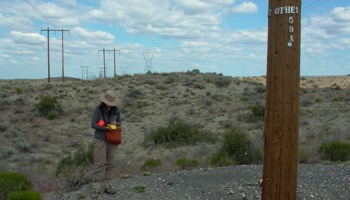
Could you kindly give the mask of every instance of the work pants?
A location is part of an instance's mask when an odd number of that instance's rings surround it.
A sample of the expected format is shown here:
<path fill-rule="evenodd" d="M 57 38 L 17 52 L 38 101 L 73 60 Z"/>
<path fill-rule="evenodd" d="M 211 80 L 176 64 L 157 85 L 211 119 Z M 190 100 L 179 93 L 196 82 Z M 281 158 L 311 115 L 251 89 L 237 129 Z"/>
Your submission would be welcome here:
<path fill-rule="evenodd" d="M 109 180 L 113 178 L 115 169 L 115 156 L 119 145 L 116 145 L 105 142 L 107 141 L 102 141 L 98 139 L 95 139 L 94 144 L 94 164 L 93 169 L 92 180 L 95 181 Z"/>

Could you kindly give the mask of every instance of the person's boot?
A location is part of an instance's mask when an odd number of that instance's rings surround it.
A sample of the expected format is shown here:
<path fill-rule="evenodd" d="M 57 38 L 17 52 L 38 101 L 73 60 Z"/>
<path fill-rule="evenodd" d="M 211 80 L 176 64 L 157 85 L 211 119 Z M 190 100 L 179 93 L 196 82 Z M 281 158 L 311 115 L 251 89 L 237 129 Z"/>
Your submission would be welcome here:
<path fill-rule="evenodd" d="M 106 180 L 105 183 L 105 187 L 104 192 L 111 195 L 115 194 L 116 192 L 112 187 L 111 181 L 110 180 Z"/>
<path fill-rule="evenodd" d="M 93 182 L 92 185 L 92 193 L 91 195 L 92 199 L 97 199 L 99 195 L 101 192 L 101 186 L 99 182 Z"/>

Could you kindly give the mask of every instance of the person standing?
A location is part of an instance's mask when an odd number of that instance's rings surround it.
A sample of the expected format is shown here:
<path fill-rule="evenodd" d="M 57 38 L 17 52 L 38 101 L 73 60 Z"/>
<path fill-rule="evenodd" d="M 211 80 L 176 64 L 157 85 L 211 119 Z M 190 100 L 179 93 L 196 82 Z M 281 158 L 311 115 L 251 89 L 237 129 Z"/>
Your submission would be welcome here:
<path fill-rule="evenodd" d="M 95 107 L 93 113 L 91 121 L 91 126 L 94 130 L 94 162 L 92 175 L 92 179 L 93 195 L 97 197 L 101 192 L 101 184 L 104 184 L 104 192 L 108 194 L 115 194 L 115 190 L 113 190 L 111 183 L 111 179 L 113 178 L 115 165 L 115 156 L 119 145 L 111 144 L 106 141 L 106 131 L 111 129 L 106 124 L 114 124 L 119 127 L 121 126 L 121 119 L 119 110 L 117 106 L 118 100 L 116 95 L 113 91 L 109 90 L 99 96 L 101 103 Z"/>

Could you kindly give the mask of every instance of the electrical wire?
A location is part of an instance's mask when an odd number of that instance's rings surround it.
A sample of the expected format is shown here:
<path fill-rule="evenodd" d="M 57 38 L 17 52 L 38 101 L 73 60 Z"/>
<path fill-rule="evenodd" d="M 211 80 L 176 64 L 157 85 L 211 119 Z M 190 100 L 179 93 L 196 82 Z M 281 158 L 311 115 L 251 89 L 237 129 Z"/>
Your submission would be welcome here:
<path fill-rule="evenodd" d="M 147 21 L 141 30 L 137 35 L 137 37 L 141 34 L 142 34 L 146 26 L 146 24 L 150 24 L 148 23 L 150 22 L 152 18 L 155 14 L 159 8 L 163 1 L 164 0 L 161 0 L 158 4 L 158 5 L 155 10 L 154 10 L 152 14 Z"/>
<path fill-rule="evenodd" d="M 6 6 L 0 5 L 2 11 L 7 11 L 7 14 L 11 13 L 12 14 L 24 20 L 25 21 L 27 21 L 27 19 L 22 16 L 19 15 L 8 8 L 4 7 Z M 37 29 L 39 29 L 41 28 L 37 26 L 32 23 L 26 23 L 29 25 Z M 17 21 L 14 23 L 18 23 Z"/>
<path fill-rule="evenodd" d="M 32 8 L 33 9 L 41 16 L 44 21 L 48 22 L 48 24 L 50 24 L 57 28 L 60 28 L 54 24 L 47 19 L 45 19 L 45 17 L 34 7 L 31 3 L 30 4 L 28 0 L 25 0 Z"/>
<path fill-rule="evenodd" d="M 127 8 L 123 19 L 122 24 L 121 24 L 116 38 L 118 42 L 120 31 L 121 33 L 121 28 L 124 24 L 128 11 L 131 3 L 131 0 L 130 0 Z"/>
<path fill-rule="evenodd" d="M 349 8 L 347 8 L 344 10 L 335 14 L 329 16 L 325 18 L 323 18 L 313 23 L 308 25 L 309 26 L 303 27 L 305 28 L 309 27 L 315 24 L 317 24 L 330 18 L 336 16 L 349 10 L 350 10 L 350 6 Z"/>

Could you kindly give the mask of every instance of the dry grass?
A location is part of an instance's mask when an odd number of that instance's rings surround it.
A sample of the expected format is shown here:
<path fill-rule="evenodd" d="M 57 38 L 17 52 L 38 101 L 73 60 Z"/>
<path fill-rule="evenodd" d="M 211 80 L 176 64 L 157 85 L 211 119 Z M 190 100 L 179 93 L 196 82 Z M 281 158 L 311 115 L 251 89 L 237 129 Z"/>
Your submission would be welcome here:
<path fill-rule="evenodd" d="M 115 79 L 82 81 L 78 80 L 69 80 L 63 83 L 53 78 L 49 84 L 44 80 L 0 80 L 0 159 L 0 171 L 17 171 L 23 166 L 30 166 L 30 171 L 40 177 L 51 177 L 59 160 L 76 150 L 80 146 L 90 144 L 93 139 L 93 131 L 90 126 L 90 119 L 94 106 L 99 104 L 98 95 L 108 89 L 115 90 L 121 100 L 121 106 L 123 125 L 123 143 L 120 147 L 117 155 L 118 167 L 118 174 L 132 174 L 139 173 L 139 168 L 145 160 L 152 158 L 161 159 L 164 164 L 163 170 L 176 171 L 175 160 L 181 157 L 195 158 L 205 164 L 207 159 L 217 151 L 222 143 L 221 139 L 214 144 L 199 144 L 195 146 L 170 149 L 156 146 L 146 147 L 143 144 L 144 135 L 161 126 L 165 126 L 169 119 L 180 119 L 194 125 L 202 130 L 209 130 L 221 138 L 224 131 L 233 126 L 238 126 L 249 133 L 255 144 L 262 146 L 263 121 L 256 119 L 248 107 L 259 104 L 264 105 L 265 92 L 261 91 L 264 87 L 265 77 L 224 77 L 217 74 L 192 73 L 183 73 L 155 74 L 119 77 Z M 350 77 L 345 76 L 337 77 L 305 77 L 301 78 L 300 119 L 299 143 L 302 148 L 301 153 L 302 162 L 314 162 L 317 158 L 317 148 L 321 142 L 337 139 L 349 142 L 350 96 Z M 50 120 L 37 114 L 36 106 L 41 95 L 55 96 L 65 112 L 58 119 Z M 52 181 L 53 188 L 57 182 Z M 228 80 L 230 85 L 225 85 Z M 45 188 L 41 190 L 51 190 Z"/>

